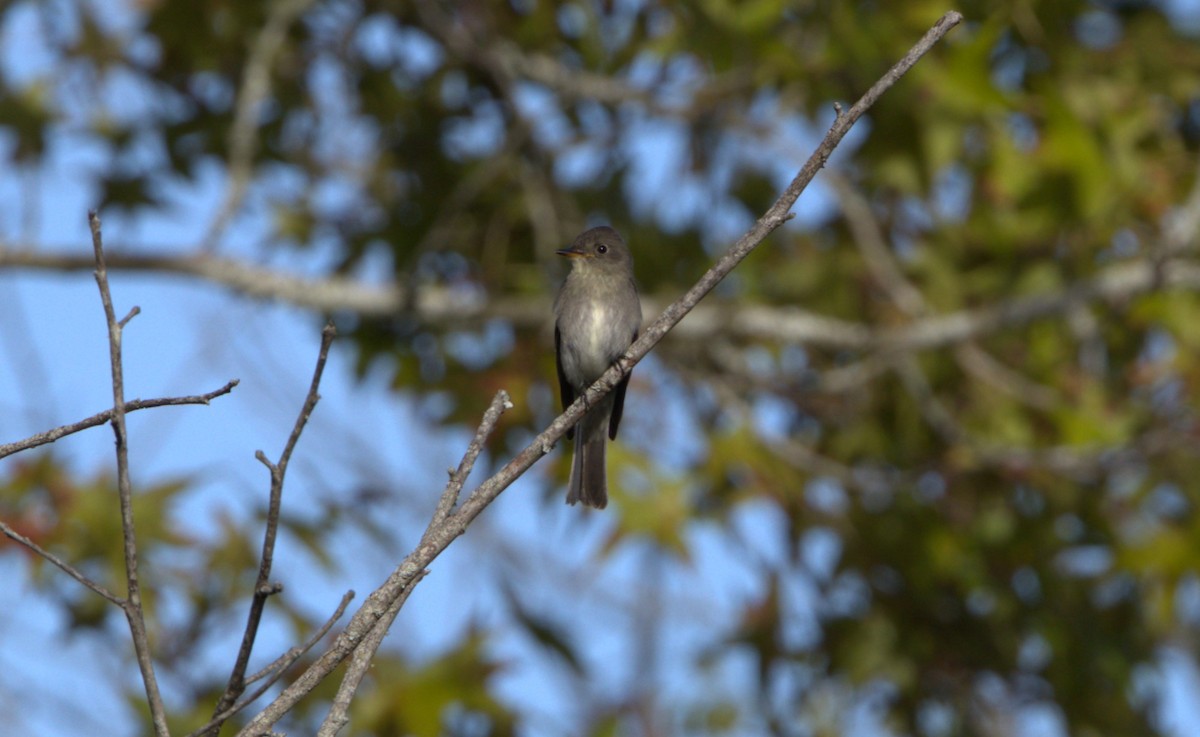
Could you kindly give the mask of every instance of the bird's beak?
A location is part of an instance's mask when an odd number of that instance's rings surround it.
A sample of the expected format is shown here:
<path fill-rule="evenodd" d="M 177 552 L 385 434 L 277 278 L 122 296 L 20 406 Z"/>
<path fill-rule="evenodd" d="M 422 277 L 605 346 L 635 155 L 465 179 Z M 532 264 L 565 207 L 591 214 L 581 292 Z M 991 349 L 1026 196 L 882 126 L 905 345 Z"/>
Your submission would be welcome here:
<path fill-rule="evenodd" d="M 571 247 L 556 250 L 555 254 L 570 258 L 582 258 L 588 254 L 582 250 L 573 246 Z"/>

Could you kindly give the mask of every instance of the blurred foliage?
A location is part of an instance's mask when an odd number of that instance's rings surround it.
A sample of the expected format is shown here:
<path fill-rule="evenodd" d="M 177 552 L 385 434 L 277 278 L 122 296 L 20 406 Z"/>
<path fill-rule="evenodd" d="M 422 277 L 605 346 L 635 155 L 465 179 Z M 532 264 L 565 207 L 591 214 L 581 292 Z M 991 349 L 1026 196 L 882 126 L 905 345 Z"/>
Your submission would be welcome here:
<path fill-rule="evenodd" d="M 765 502 L 781 521 L 783 560 L 757 563 L 762 594 L 699 662 L 672 665 L 702 678 L 724 658 L 750 652 L 757 681 L 746 698 L 716 689 L 685 704 L 653 689 L 585 706 L 581 735 L 664 721 L 681 733 L 851 734 L 851 714 L 864 703 L 898 735 L 1015 735 L 1021 708 L 1048 705 L 1070 735 L 1161 734 L 1164 726 L 1144 676 L 1164 646 L 1195 646 L 1200 527 L 1195 405 L 1200 374 L 1196 293 L 1165 288 L 1104 302 L 1085 298 L 1035 320 L 1002 325 L 969 342 L 898 355 L 722 336 L 701 345 L 671 338 L 655 354 L 688 421 L 708 431 L 683 468 L 666 468 L 626 439 L 612 453 L 616 526 L 603 551 L 648 539 L 678 566 L 692 566 L 689 532 L 715 525 L 733 538 L 738 509 Z M 616 223 L 633 245 L 644 292 L 671 299 L 777 194 L 811 141 L 797 132 L 861 95 L 948 7 L 932 2 L 403 2 L 315 1 L 287 31 L 268 67 L 269 95 L 252 107 L 254 145 L 239 156 L 232 134 L 245 74 L 282 3 L 148 1 L 108 13 L 96 2 L 8 3 L 4 23 L 44 25 L 52 63 L 41 75 L 0 77 L 0 150 L 10 167 L 38 167 L 55 125 L 82 128 L 104 150 L 97 200 L 135 214 L 166 206 L 164 184 L 195 181 L 210 163 L 242 169 L 272 216 L 272 249 L 336 243 L 340 273 L 382 253 L 402 283 L 447 285 L 492 298 L 544 295 L 556 269 L 551 252 L 592 218 Z M 884 97 L 835 160 L 846 198 L 861 198 L 869 224 L 826 211 L 819 225 L 777 233 L 711 298 L 730 313 L 748 305 L 803 309 L 883 329 L 1019 297 L 1073 289 L 1114 267 L 1194 254 L 1195 239 L 1173 244 L 1165 230 L 1196 184 L 1200 120 L 1200 29 L 1159 2 L 960 3 L 968 20 Z M 473 422 L 496 389 L 506 387 L 518 405 L 504 425 L 513 444 L 549 415 L 531 400 L 553 376 L 545 336 L 527 325 L 425 323 L 406 313 L 386 321 L 342 314 L 364 368 L 390 358 L 395 385 L 448 399 L 441 423 Z M 520 718 L 489 690 L 496 667 L 476 632 L 438 659 L 420 664 L 383 652 L 351 726 L 354 734 L 510 734 Z M 110 479 L 73 480 L 47 455 L 5 467 L 0 505 L 5 520 L 110 585 L 120 580 Z M 186 479 L 139 495 L 143 549 L 152 558 L 183 548 L 210 574 L 186 590 L 198 622 L 228 611 L 253 567 L 254 544 L 231 525 L 224 543 L 207 549 L 163 522 Z M 513 621 L 584 684 L 593 676 L 560 622 L 512 594 Z M 42 582 L 60 592 L 74 627 L 95 626 L 101 606 L 30 558 Z M 863 242 L 862 224 L 876 228 L 889 261 L 921 301 L 905 305 Z M 294 528 L 315 555 L 339 512 L 331 507 L 321 525 Z M 197 709 L 175 718 L 194 729 L 217 690 L 208 682 L 195 685 Z M 638 399 L 662 388 L 640 369 L 630 391 Z M 815 615 L 787 591 L 812 586 Z M 833 390 L 823 381 L 859 367 L 858 378 Z M 797 636 L 795 623 L 816 616 L 815 630 Z M 185 664 L 186 642 L 167 649 Z"/>

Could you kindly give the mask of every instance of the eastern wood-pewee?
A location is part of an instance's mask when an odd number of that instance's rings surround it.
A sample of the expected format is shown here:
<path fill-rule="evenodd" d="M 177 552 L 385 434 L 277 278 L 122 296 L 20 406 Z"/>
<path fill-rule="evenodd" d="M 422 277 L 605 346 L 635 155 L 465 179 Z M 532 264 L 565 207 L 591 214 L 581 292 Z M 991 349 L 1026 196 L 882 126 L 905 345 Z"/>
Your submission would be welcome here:
<path fill-rule="evenodd" d="M 633 276 L 631 255 L 621 236 L 612 227 L 602 226 L 587 230 L 576 238 L 572 245 L 556 252 L 571 259 L 572 267 L 555 301 L 555 342 L 557 371 L 563 408 L 567 407 L 621 357 L 637 336 L 641 321 L 640 303 Z M 612 391 L 590 408 L 576 426 L 566 436 L 575 440 L 575 455 L 568 488 L 567 503 L 603 508 L 607 505 L 605 450 L 606 438 L 615 439 L 621 417 L 629 376 L 627 375 Z"/>

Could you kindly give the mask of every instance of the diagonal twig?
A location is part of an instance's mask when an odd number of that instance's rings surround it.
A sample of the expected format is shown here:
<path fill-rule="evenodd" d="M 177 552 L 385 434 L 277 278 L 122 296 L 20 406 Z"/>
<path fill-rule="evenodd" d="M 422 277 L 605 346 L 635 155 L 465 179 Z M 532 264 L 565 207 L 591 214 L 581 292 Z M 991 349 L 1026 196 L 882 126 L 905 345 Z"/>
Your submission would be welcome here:
<path fill-rule="evenodd" d="M 354 695 L 370 667 L 372 661 L 400 610 L 404 605 L 415 586 L 428 572 L 422 570 L 396 599 L 367 636 L 358 646 L 350 658 L 350 664 L 334 698 L 330 711 L 317 732 L 317 737 L 334 737 L 349 721 L 348 711 Z"/>
<path fill-rule="evenodd" d="M 339 688 L 330 711 L 318 732 L 318 737 L 333 737 L 349 721 L 348 712 L 351 701 L 392 623 L 415 586 L 427 572 L 422 570 L 396 599 L 362 642 L 354 650 L 350 664 Z M 505 411 L 513 407 L 507 391 L 499 390 L 485 413 L 457 468 L 450 470 L 447 483 L 423 536 L 422 542 L 449 517 L 482 449 Z"/>
<path fill-rule="evenodd" d="M 223 723 L 243 710 L 269 690 L 297 660 L 314 647 L 332 628 L 336 621 L 340 619 L 355 594 L 352 590 L 345 593 L 336 609 L 320 628 L 301 645 L 290 649 L 257 673 L 245 678 L 246 685 L 265 679 L 259 687 L 224 711 L 216 715 L 206 724 L 190 733 L 185 737 L 199 737 L 215 727 L 219 728 Z"/>
<path fill-rule="evenodd" d="M 241 645 L 225 689 L 214 710 L 214 723 L 204 734 L 214 736 L 218 733 L 223 720 L 217 720 L 217 716 L 230 710 L 246 687 L 246 672 L 261 620 L 266 601 L 270 596 L 282 590 L 282 585 L 269 583 L 280 514 L 284 480 L 290 459 L 311 414 L 320 398 L 319 387 L 331 345 L 336 335 L 336 330 L 331 322 L 322 330 L 322 339 L 314 372 L 306 398 L 277 463 L 271 463 L 260 449 L 255 457 L 269 469 L 271 481 L 267 516 L 259 568 Z"/>
<path fill-rule="evenodd" d="M 79 569 L 43 548 L 32 540 L 16 531 L 4 522 L 0 520 L 0 533 L 29 549 L 63 571 L 68 575 L 90 590 L 119 607 L 124 608 L 126 601 L 120 597 L 84 574 Z"/>
<path fill-rule="evenodd" d="M 837 194 L 847 225 L 872 278 L 906 317 L 914 320 L 931 317 L 932 312 L 922 293 L 904 274 L 868 201 L 844 175 L 832 170 L 826 173 L 828 181 Z M 1056 392 L 1003 365 L 970 338 L 954 346 L 954 357 L 963 370 L 1023 403 L 1044 410 L 1052 408 L 1057 400 Z"/>
<path fill-rule="evenodd" d="M 462 489 L 487 439 L 492 433 L 502 414 L 513 406 L 507 391 L 499 390 L 493 399 L 457 468 L 450 471 L 448 481 L 427 530 L 436 527 L 448 518 L 457 502 Z"/>

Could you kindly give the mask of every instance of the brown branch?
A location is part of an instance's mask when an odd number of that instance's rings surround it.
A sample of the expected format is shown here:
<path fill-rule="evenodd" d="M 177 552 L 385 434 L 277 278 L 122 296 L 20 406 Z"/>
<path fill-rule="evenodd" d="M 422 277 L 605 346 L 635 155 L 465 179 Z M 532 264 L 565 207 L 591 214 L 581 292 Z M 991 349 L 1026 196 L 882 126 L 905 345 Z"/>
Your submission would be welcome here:
<path fill-rule="evenodd" d="M 277 463 L 271 463 L 260 449 L 255 457 L 269 469 L 271 480 L 268 509 L 259 569 L 242 642 L 226 687 L 214 710 L 214 725 L 204 733 L 211 736 L 218 733 L 222 722 L 217 716 L 230 710 L 246 687 L 246 671 L 256 638 L 266 601 L 270 596 L 282 590 L 282 585 L 269 582 L 281 508 L 283 484 L 290 459 L 310 416 L 320 398 L 318 390 L 331 345 L 337 333 L 331 322 L 322 330 L 322 339 L 314 372 L 306 398 L 283 450 Z"/>
<path fill-rule="evenodd" d="M 682 297 L 670 306 L 599 380 L 504 467 L 474 490 L 458 509 L 447 516 L 441 524 L 428 528 L 419 545 L 406 557 L 383 584 L 367 598 L 331 647 L 238 733 L 243 737 L 269 734 L 271 727 L 369 637 L 377 624 L 387 615 L 398 598 L 414 585 L 424 570 L 498 495 L 551 450 L 556 442 L 581 418 L 585 411 L 622 379 L 681 319 L 768 235 L 790 218 L 789 210 L 855 122 L 901 76 L 943 36 L 963 19 L 960 13 L 950 12 L 937 22 L 903 59 L 890 69 L 848 112 L 840 113 L 819 146 L 781 196 L 744 236 Z"/>
<path fill-rule="evenodd" d="M 415 586 L 428 573 L 422 570 L 416 577 L 390 605 L 388 609 L 363 640 L 353 651 L 350 665 L 340 685 L 329 714 L 323 722 L 317 737 L 333 737 L 349 721 L 348 710 L 354 695 L 392 623 Z M 422 538 L 422 545 L 427 541 L 431 533 L 445 523 L 452 511 L 480 453 L 504 412 L 513 407 L 507 391 L 499 390 L 485 413 L 457 468 L 450 470 L 448 481 Z"/>
<path fill-rule="evenodd" d="M 411 583 L 396 599 L 367 636 L 357 647 L 350 658 L 350 663 L 333 701 L 330 711 L 318 730 L 317 737 L 334 737 L 349 721 L 348 711 L 354 695 L 370 667 L 373 659 L 387 634 L 391 625 L 416 585 L 428 572 L 422 570 Z"/>
<path fill-rule="evenodd" d="M 406 600 L 416 582 L 425 575 L 424 566 L 417 567 L 424 555 L 428 564 L 449 543 L 441 538 L 447 527 L 453 524 L 454 515 L 449 512 L 479 453 L 502 413 L 512 406 L 504 390 L 498 392 L 457 469 L 453 472 L 416 550 L 409 554 L 383 585 L 370 595 L 329 649 L 277 698 L 242 730 L 239 735 L 270 734 L 269 727 L 293 707 L 298 699 L 321 683 L 344 660 L 357 652 L 360 647 L 376 648 L 399 609 L 397 603 Z M 342 688 L 356 688 L 357 684 L 344 683 Z"/>
<path fill-rule="evenodd" d="M 1159 264 L 1142 260 L 1125 263 L 1109 268 L 1095 276 L 1059 291 L 1010 299 L 978 310 L 953 313 L 916 322 L 903 328 L 880 333 L 877 347 L 885 349 L 922 350 L 946 346 L 1006 328 L 1023 325 L 1045 316 L 1062 314 L 1073 307 L 1090 302 L 1116 303 L 1162 287 L 1181 286 L 1195 289 L 1200 287 L 1200 266 L 1183 259 L 1169 259 Z"/>
<path fill-rule="evenodd" d="M 249 684 L 265 678 L 264 684 L 226 710 L 214 716 L 208 723 L 190 733 L 185 737 L 200 737 L 214 727 L 218 728 L 226 721 L 242 711 L 271 688 L 296 661 L 315 646 L 331 629 L 344 613 L 356 593 L 352 590 L 345 593 L 334 612 L 314 634 L 300 646 L 291 648 L 266 667 L 245 679 L 245 683 Z"/>
<path fill-rule="evenodd" d="M 0 445 L 0 459 L 25 450 L 54 442 L 61 438 L 110 421 L 114 412 L 109 409 L 74 423 L 58 427 L 18 441 Z M 207 405 L 212 399 L 227 394 L 240 382 L 235 378 L 222 387 L 206 394 L 181 397 L 173 397 L 145 400 L 133 400 L 126 402 L 124 409 L 125 413 L 153 407 L 202 404 Z"/>
<path fill-rule="evenodd" d="M 457 502 L 462 489 L 487 439 L 494 430 L 502 414 L 513 407 L 508 392 L 501 390 L 494 397 L 477 430 L 457 468 L 450 471 L 448 481 L 430 523 L 429 528 L 434 528 L 448 518 Z"/>
<path fill-rule="evenodd" d="M 0 520 L 0 533 L 24 546 L 60 569 L 87 588 L 115 605 L 124 608 L 125 600 L 93 580 L 69 563 L 43 548 L 27 537 L 19 533 L 4 522 Z"/>
<path fill-rule="evenodd" d="M 338 606 L 333 613 L 319 629 L 302 645 L 291 648 L 254 674 L 249 675 L 245 679 L 246 684 L 254 683 L 264 679 L 269 679 L 264 687 L 242 701 L 243 706 L 257 698 L 267 687 L 276 682 L 283 672 L 312 647 L 329 632 L 335 622 L 343 615 L 346 608 L 355 595 L 354 590 L 349 590 L 343 596 Z"/>
<path fill-rule="evenodd" d="M 138 312 L 136 307 L 121 321 L 117 320 L 110 293 L 102 241 L 100 217 L 93 211 L 87 214 L 92 237 L 95 266 L 95 277 L 99 290 L 107 324 L 112 382 L 113 404 L 111 423 L 115 437 L 118 489 L 127 590 L 127 596 L 121 605 L 129 625 L 155 731 L 156 737 L 168 737 L 169 733 L 164 706 L 155 675 L 140 593 L 138 566 L 138 555 L 132 505 L 132 491 L 129 470 L 121 343 L 124 324 Z"/>

